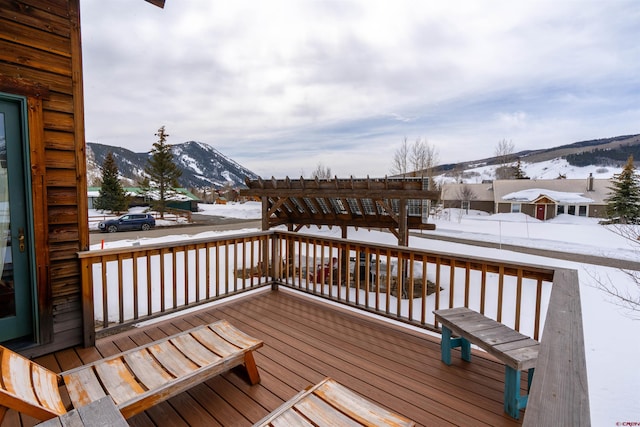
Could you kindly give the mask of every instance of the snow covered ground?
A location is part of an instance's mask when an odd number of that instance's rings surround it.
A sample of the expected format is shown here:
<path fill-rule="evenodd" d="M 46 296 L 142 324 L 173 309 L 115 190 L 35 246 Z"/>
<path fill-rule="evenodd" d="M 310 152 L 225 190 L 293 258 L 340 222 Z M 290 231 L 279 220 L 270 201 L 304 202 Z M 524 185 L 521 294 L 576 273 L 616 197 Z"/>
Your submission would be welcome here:
<path fill-rule="evenodd" d="M 629 425 L 640 422 L 640 371 L 637 367 L 636 358 L 640 353 L 640 312 L 630 312 L 617 305 L 614 299 L 598 287 L 598 282 L 613 283 L 617 288 L 627 290 L 635 299 L 640 299 L 640 289 L 629 276 L 616 269 L 517 253 L 499 249 L 492 249 L 428 239 L 426 231 L 424 237 L 410 237 L 410 246 L 433 250 L 574 269 L 579 272 L 584 326 L 592 424 L 596 426 Z M 622 237 L 593 219 L 562 215 L 550 221 L 542 222 L 522 214 L 481 215 L 477 213 L 462 215 L 454 211 L 436 221 L 436 232 L 427 232 L 485 241 L 499 242 L 532 247 L 634 260 L 640 261 L 640 242 L 636 243 Z M 240 218 L 261 218 L 261 205 L 257 201 L 241 204 L 215 205 L 201 205 L 204 214 Z M 349 231 L 349 239 L 394 244 L 398 241 L 389 233 L 361 229 Z M 179 235 L 156 239 L 140 239 L 137 243 L 146 244 L 191 238 L 203 238 L 222 233 L 208 232 L 194 236 Z M 340 230 L 312 227 L 301 232 L 340 238 Z M 113 242 L 109 247 L 130 246 L 132 241 Z M 246 229 L 224 234 L 250 231 Z"/>

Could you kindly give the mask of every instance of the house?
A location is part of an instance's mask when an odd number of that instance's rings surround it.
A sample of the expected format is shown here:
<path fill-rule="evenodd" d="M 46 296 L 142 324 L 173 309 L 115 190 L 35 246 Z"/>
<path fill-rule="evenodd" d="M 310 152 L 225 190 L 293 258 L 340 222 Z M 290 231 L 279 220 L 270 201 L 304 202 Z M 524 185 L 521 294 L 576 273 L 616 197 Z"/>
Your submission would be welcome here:
<path fill-rule="evenodd" d="M 441 202 L 444 208 L 459 208 L 468 212 L 470 210 L 476 210 L 488 212 L 493 212 L 495 207 L 493 184 L 492 182 L 487 182 L 483 183 L 460 183 L 444 184 L 442 187 L 441 198 Z"/>
<path fill-rule="evenodd" d="M 589 217 L 602 218 L 606 216 L 606 201 L 610 191 L 611 181 L 607 179 L 595 179 L 591 176 L 585 179 L 525 180 L 496 180 L 491 183 L 475 184 L 443 184 L 442 197 L 445 207 L 456 207 L 480 210 L 491 213 L 517 213 L 521 212 L 538 219 L 543 220 L 551 219 L 560 214 Z"/>

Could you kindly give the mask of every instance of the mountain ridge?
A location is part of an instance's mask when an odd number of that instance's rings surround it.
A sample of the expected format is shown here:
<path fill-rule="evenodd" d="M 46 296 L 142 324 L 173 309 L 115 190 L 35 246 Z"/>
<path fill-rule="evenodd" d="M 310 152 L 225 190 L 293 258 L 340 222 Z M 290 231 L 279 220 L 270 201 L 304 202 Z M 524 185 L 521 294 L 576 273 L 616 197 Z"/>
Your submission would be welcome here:
<path fill-rule="evenodd" d="M 623 151 L 624 161 L 620 161 L 620 155 L 611 156 L 601 155 L 596 166 L 609 167 L 620 167 L 626 162 L 626 158 L 636 150 L 640 150 L 640 134 L 636 134 L 581 141 L 549 148 L 533 150 L 524 150 L 512 153 L 511 157 L 527 163 L 538 163 L 558 159 L 566 159 L 569 155 L 569 164 L 575 166 L 584 166 L 584 162 L 579 161 L 580 157 L 586 156 L 590 153 L 599 150 L 603 152 L 616 150 Z M 466 170 L 486 166 L 499 166 L 502 159 L 498 156 L 476 160 L 440 165 L 434 169 L 437 175 L 456 170 Z"/>
<path fill-rule="evenodd" d="M 175 161 L 182 171 L 182 175 L 178 180 L 180 186 L 186 188 L 202 189 L 211 187 L 220 188 L 231 186 L 235 188 L 245 188 L 245 178 L 258 179 L 257 175 L 237 162 L 223 154 L 211 146 L 197 141 L 187 141 L 182 143 L 172 145 L 171 150 Z M 87 142 L 87 174 L 88 182 L 94 184 L 98 183 L 102 176 L 102 165 L 107 154 L 111 151 L 123 182 L 128 185 L 136 185 L 142 180 L 150 153 L 136 153 L 125 148 L 91 142 Z"/>
<path fill-rule="evenodd" d="M 551 179 L 572 174 L 582 178 L 592 173 L 598 177 L 610 177 L 622 167 L 630 154 L 640 160 L 640 134 L 581 141 L 550 148 L 515 152 L 511 154 L 513 160 L 520 159 L 526 174 L 533 179 Z M 260 177 L 206 143 L 195 141 L 187 141 L 171 147 L 176 162 L 184 172 L 178 182 L 182 187 L 195 189 L 232 187 L 237 188 L 245 188 L 245 178 L 256 179 Z M 96 143 L 87 142 L 87 172 L 88 182 L 92 184 L 98 183 L 101 178 L 101 167 L 108 152 L 112 152 L 124 184 L 135 186 L 142 179 L 149 153 L 136 153 L 125 148 Z M 434 176 L 459 179 L 461 170 L 472 180 L 487 179 L 494 179 L 493 173 L 502 160 L 499 156 L 436 166 Z"/>

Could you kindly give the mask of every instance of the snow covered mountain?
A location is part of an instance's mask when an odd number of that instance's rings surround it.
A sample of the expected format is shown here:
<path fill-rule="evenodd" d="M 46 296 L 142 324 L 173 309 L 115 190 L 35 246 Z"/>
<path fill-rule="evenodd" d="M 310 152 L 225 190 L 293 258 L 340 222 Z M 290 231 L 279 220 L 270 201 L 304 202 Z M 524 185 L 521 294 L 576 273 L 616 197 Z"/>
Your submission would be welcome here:
<path fill-rule="evenodd" d="M 176 164 L 184 171 L 179 181 L 180 186 L 187 188 L 221 188 L 228 184 L 236 188 L 244 188 L 245 177 L 256 179 L 257 175 L 207 144 L 194 141 L 190 141 L 179 144 L 172 145 L 172 150 Z M 102 173 L 101 168 L 107 153 L 112 153 L 121 176 L 128 185 L 136 185 L 143 177 L 149 153 L 135 153 L 124 148 L 88 142 L 87 147 L 87 169 L 88 181 L 90 185 L 101 179 Z"/>

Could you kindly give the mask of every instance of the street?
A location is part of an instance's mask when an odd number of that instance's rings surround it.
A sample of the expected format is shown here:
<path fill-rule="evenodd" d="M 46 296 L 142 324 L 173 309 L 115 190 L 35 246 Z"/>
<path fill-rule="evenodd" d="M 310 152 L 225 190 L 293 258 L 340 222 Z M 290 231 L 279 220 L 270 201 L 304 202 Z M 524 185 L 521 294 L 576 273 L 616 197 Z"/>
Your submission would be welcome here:
<path fill-rule="evenodd" d="M 247 219 L 227 218 L 199 215 L 197 219 L 195 214 L 194 217 L 195 222 L 192 224 L 169 227 L 157 227 L 148 231 L 131 231 L 111 233 L 102 233 L 98 231 L 90 231 L 90 245 L 101 244 L 101 241 L 110 242 L 121 240 L 131 240 L 139 238 L 155 238 L 169 235 L 184 234 L 192 235 L 208 231 L 221 231 L 248 228 L 261 228 L 261 220 L 257 219 Z"/>

